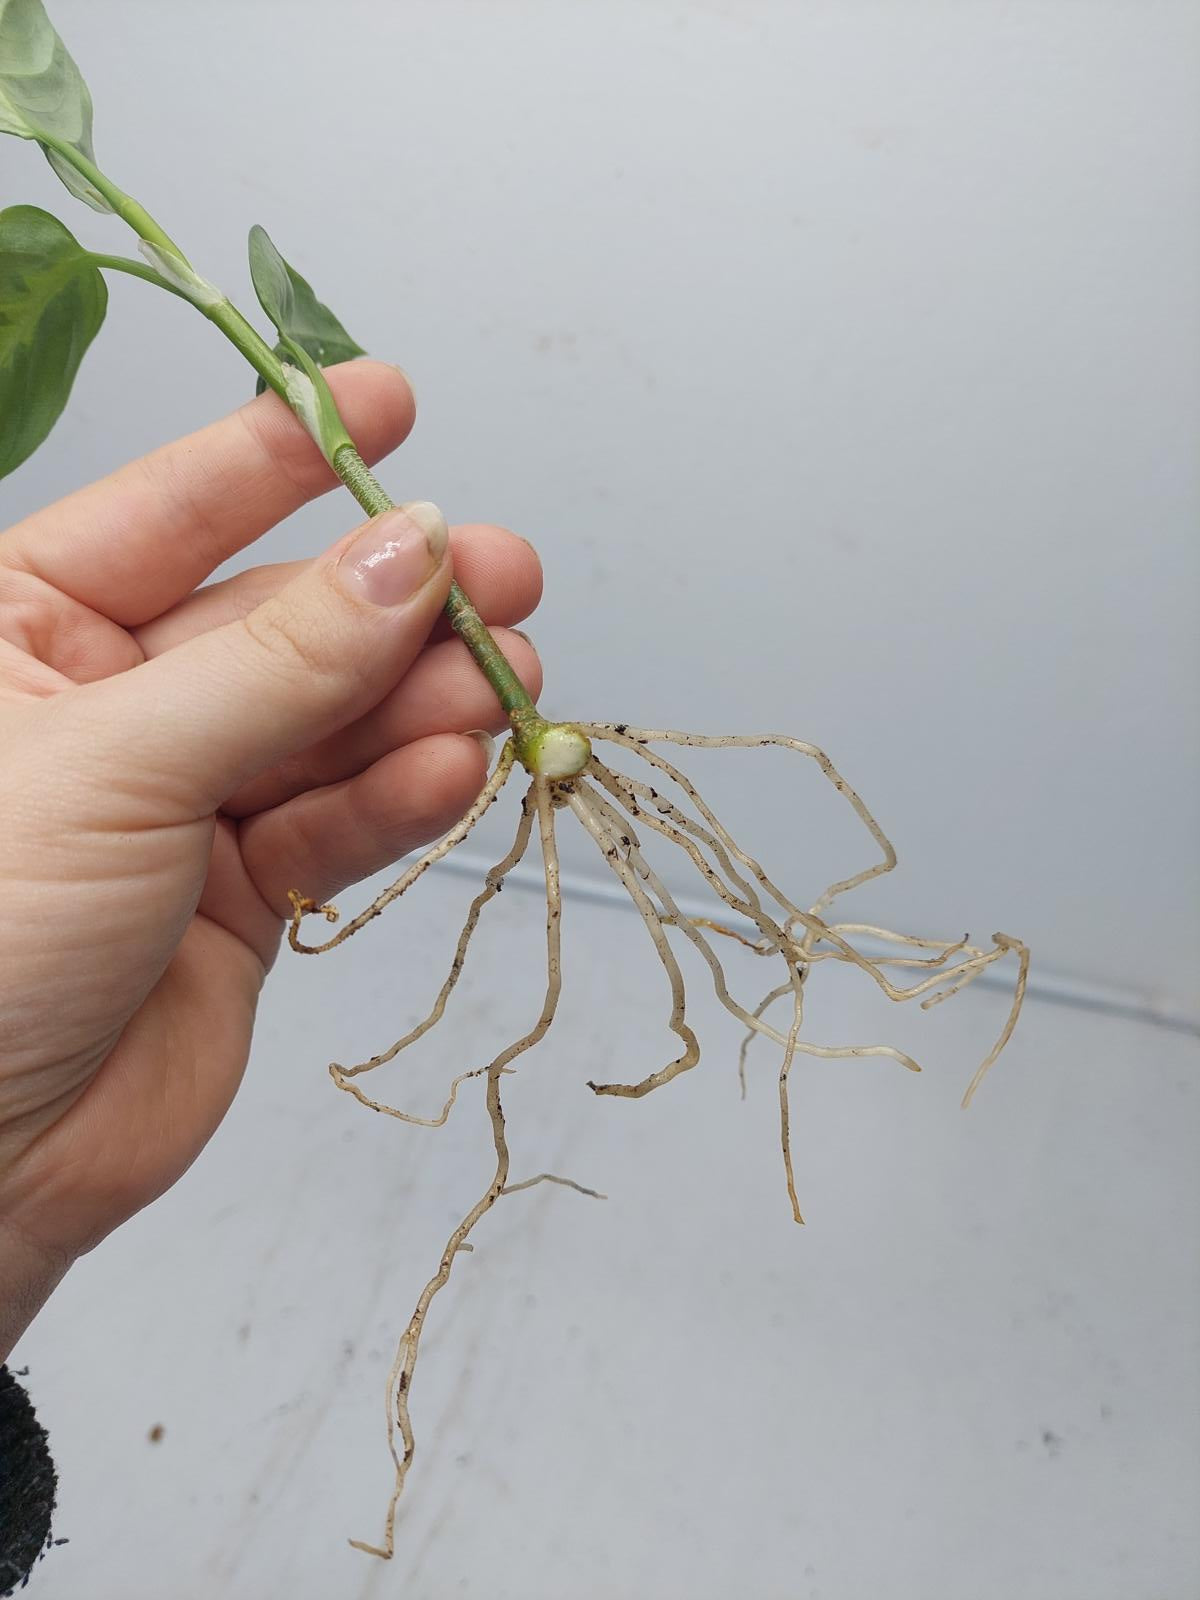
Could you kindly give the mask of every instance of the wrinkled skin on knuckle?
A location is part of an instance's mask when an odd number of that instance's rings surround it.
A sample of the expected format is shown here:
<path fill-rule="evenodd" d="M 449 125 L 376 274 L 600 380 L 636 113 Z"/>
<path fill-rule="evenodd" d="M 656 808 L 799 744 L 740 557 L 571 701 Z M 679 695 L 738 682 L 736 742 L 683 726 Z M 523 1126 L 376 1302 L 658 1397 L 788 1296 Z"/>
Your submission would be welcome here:
<path fill-rule="evenodd" d="M 335 671 L 340 676 L 354 655 L 352 642 L 343 637 L 332 616 L 303 612 L 283 597 L 277 597 L 247 614 L 240 626 L 258 648 L 267 666 L 276 671 L 282 680 L 288 683 L 304 682 L 314 677 L 325 678 Z"/>

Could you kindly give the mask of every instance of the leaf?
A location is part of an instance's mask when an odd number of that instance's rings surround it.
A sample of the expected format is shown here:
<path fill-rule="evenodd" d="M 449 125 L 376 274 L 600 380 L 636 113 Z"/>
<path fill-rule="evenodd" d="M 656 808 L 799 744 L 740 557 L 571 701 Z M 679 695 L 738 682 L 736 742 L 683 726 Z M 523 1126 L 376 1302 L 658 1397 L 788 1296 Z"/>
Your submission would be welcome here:
<path fill-rule="evenodd" d="M 284 260 L 262 227 L 255 225 L 250 231 L 248 245 L 251 276 L 259 302 L 281 337 L 274 351 L 285 365 L 287 401 L 331 463 L 340 448 L 352 444 L 320 368 L 365 353 L 329 309 L 317 299 L 309 283 Z M 260 380 L 258 393 L 265 387 Z"/>
<path fill-rule="evenodd" d="M 263 309 L 285 341 L 290 340 L 301 347 L 319 367 L 324 367 L 367 353 L 346 331 L 335 315 L 316 296 L 309 283 L 284 260 L 263 228 L 256 225 L 250 230 L 249 241 L 250 270 L 255 290 Z M 290 359 L 285 342 L 275 349 L 282 360 Z"/>
<path fill-rule="evenodd" d="M 65 406 L 82 357 L 103 322 L 107 305 L 107 289 L 101 272 L 66 227 L 51 215 L 33 206 L 16 206 L 0 211 L 0 478 L 8 474 L 24 461 L 48 435 Z"/>
<path fill-rule="evenodd" d="M 81 74 L 48 17 L 41 0 L 0 0 L 0 131 L 40 142 L 52 167 L 70 191 L 98 211 L 112 211 L 107 199 L 52 146 L 57 143 L 74 149 L 94 166 L 91 97 Z"/>

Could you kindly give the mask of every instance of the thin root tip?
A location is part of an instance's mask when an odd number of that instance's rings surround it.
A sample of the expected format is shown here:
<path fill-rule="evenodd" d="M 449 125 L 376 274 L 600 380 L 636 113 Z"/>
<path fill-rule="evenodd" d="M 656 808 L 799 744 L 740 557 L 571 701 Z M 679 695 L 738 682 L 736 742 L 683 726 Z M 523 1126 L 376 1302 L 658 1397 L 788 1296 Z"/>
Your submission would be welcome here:
<path fill-rule="evenodd" d="M 348 1543 L 350 1547 L 359 1551 L 376 1557 L 389 1562 L 392 1558 L 392 1552 L 383 1548 L 372 1545 L 364 1541 L 349 1538 Z"/>

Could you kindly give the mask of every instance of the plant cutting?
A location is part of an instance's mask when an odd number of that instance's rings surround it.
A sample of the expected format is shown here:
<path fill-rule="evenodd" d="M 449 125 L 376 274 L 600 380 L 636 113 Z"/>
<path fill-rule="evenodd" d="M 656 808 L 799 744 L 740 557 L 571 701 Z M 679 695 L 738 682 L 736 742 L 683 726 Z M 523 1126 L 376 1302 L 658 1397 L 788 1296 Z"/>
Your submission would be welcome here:
<path fill-rule="evenodd" d="M 545 1181 L 581 1188 L 555 1173 L 511 1181 L 502 1080 L 553 1025 L 563 981 L 558 827 L 578 825 L 646 927 L 647 953 L 665 974 L 675 1054 L 628 1082 L 590 1082 L 595 1095 L 639 1100 L 697 1066 L 702 1046 L 688 1019 L 683 962 L 689 946 L 720 1003 L 747 1031 L 777 1046 L 780 1146 L 791 1213 L 801 1222 L 789 1127 L 789 1078 L 797 1054 L 827 1059 L 886 1057 L 915 1072 L 916 1060 L 888 1044 L 821 1044 L 804 1035 L 806 988 L 827 962 L 850 966 L 896 1003 L 916 999 L 924 1010 L 961 991 L 996 963 L 1010 958 L 1016 971 L 1011 1011 L 966 1091 L 967 1102 L 1013 1032 L 1025 990 L 1030 955 L 1021 941 L 999 933 L 987 944 L 925 938 L 835 916 L 834 902 L 896 866 L 895 850 L 862 800 L 818 747 L 785 735 L 711 735 L 636 727 L 625 722 L 550 720 L 539 711 L 461 586 L 454 584 L 446 604 L 448 620 L 493 690 L 511 728 L 485 786 L 460 822 L 363 910 L 342 924 L 336 909 L 293 889 L 288 937 L 293 950 L 310 955 L 331 949 L 355 935 L 461 844 L 521 771 L 525 778 L 511 847 L 489 871 L 468 910 L 445 980 L 424 1020 L 370 1060 L 329 1068 L 334 1084 L 372 1112 L 430 1128 L 446 1123 L 464 1086 L 480 1080 L 495 1151 L 495 1166 L 478 1199 L 453 1230 L 399 1340 L 386 1385 L 386 1423 L 393 1478 L 380 1540 L 355 1546 L 386 1559 L 395 1549 L 397 1509 L 416 1448 L 410 1401 L 421 1339 L 432 1301 L 447 1283 L 477 1224 L 501 1198 Z M 143 205 L 118 187 L 97 162 L 92 141 L 92 104 L 82 77 L 38 0 L 0 0 L 0 129 L 39 146 L 72 195 L 133 230 L 137 256 L 91 250 L 49 212 L 19 204 L 0 213 L 0 474 L 12 471 L 43 442 L 66 405 L 80 361 L 105 320 L 107 272 L 128 274 L 189 304 L 218 329 L 302 424 L 338 478 L 372 518 L 395 506 L 356 448 L 323 370 L 365 352 L 259 226 L 249 236 L 250 281 L 273 334 L 266 338 L 199 269 Z M 543 999 L 530 1028 L 452 1074 L 440 1113 L 426 1116 L 364 1086 L 441 1021 L 461 977 L 480 919 L 537 836 L 546 907 Z M 781 746 L 811 762 L 852 809 L 873 844 L 872 862 L 810 900 L 788 894 L 722 822 L 675 758 L 677 749 L 701 747 L 745 751 Z M 682 909 L 656 863 L 668 847 L 678 853 L 712 901 L 711 916 Z M 744 946 L 773 973 L 750 1000 L 735 997 L 719 951 L 728 940 Z M 333 929 L 321 943 L 306 939 L 307 918 L 322 918 Z M 778 1026 L 767 1019 L 777 1001 L 789 1008 Z"/>

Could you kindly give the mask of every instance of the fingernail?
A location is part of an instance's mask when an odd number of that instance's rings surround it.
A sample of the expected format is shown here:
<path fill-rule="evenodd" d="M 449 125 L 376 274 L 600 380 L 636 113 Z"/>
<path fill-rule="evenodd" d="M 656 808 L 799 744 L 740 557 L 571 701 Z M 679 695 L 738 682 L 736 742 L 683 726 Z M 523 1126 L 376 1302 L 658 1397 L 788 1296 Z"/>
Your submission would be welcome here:
<path fill-rule="evenodd" d="M 448 542 L 448 528 L 443 514 L 437 505 L 428 501 L 404 502 L 399 508 L 420 526 L 427 535 L 436 559 L 440 560 Z"/>
<path fill-rule="evenodd" d="M 533 648 L 533 642 L 529 634 L 523 630 L 514 628 L 509 631 L 515 634 L 523 640 Z"/>
<path fill-rule="evenodd" d="M 489 733 L 483 730 L 468 730 L 466 736 L 476 741 L 483 751 L 486 765 L 490 768 L 495 751 L 496 743 L 495 738 Z"/>
<path fill-rule="evenodd" d="M 343 554 L 337 564 L 341 581 L 353 598 L 381 607 L 396 606 L 411 597 L 440 565 L 446 549 L 448 536 L 445 520 L 435 504 L 422 501 L 391 510 L 371 520 Z"/>

